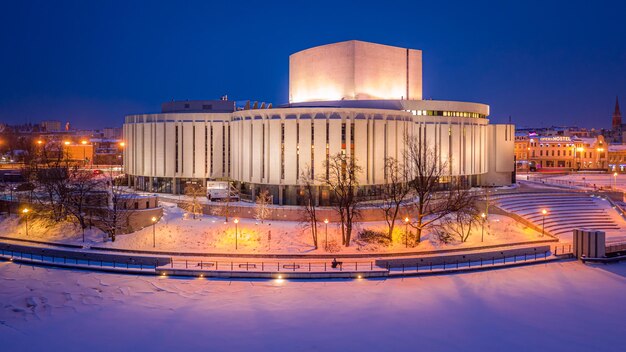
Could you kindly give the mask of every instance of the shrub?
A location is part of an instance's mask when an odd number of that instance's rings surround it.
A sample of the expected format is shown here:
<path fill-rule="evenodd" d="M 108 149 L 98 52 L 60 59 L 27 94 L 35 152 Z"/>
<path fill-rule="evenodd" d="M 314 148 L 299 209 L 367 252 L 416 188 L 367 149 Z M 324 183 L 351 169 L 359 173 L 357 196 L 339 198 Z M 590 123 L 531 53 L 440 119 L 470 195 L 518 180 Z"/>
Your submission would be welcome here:
<path fill-rule="evenodd" d="M 390 240 L 388 237 L 387 233 L 379 231 L 369 230 L 370 229 L 365 229 L 358 232 L 359 240 L 368 244 L 378 244 L 386 246 L 390 245 Z"/>

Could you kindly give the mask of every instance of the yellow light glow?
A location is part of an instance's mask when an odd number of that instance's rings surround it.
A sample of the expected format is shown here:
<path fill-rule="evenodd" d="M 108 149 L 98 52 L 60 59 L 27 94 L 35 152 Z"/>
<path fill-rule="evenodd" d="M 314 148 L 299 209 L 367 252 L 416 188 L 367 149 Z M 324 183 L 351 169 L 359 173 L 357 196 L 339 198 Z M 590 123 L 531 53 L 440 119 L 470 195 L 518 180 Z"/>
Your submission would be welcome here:
<path fill-rule="evenodd" d="M 549 212 L 545 209 L 543 209 L 542 212 L 543 215 L 545 215 Z"/>
<path fill-rule="evenodd" d="M 329 223 L 329 220 L 328 219 L 324 219 L 324 223 L 327 224 Z"/>
<path fill-rule="evenodd" d="M 157 220 L 157 218 L 153 216 L 151 219 L 152 222 L 156 222 Z"/>
<path fill-rule="evenodd" d="M 579 147 L 575 149 L 579 152 L 583 152 L 584 150 L 584 148 L 580 147 Z"/>
<path fill-rule="evenodd" d="M 87 141 L 86 140 L 82 140 L 81 143 L 81 144 L 86 145 L 87 143 Z"/>
<path fill-rule="evenodd" d="M 126 146 L 125 145 L 125 142 L 121 142 L 118 144 L 122 147 Z"/>
<path fill-rule="evenodd" d="M 43 141 L 41 140 L 37 140 L 37 144 L 41 145 L 42 143 L 43 145 Z"/>
<path fill-rule="evenodd" d="M 616 172 L 612 175 L 616 177 L 618 174 L 617 172 Z"/>
<path fill-rule="evenodd" d="M 234 222 L 236 225 L 239 221 L 240 220 L 236 218 L 235 220 L 234 218 Z"/>
<path fill-rule="evenodd" d="M 405 217 L 404 219 L 405 223 L 408 223 L 410 221 L 409 217 Z"/>
<path fill-rule="evenodd" d="M 483 212 L 481 215 L 482 218 L 485 218 L 486 216 L 485 212 L 484 214 Z"/>
<path fill-rule="evenodd" d="M 70 141 L 64 141 L 65 146 L 66 145 L 70 145 Z"/>
<path fill-rule="evenodd" d="M 24 208 L 22 211 L 22 213 L 27 214 L 30 210 L 28 208 Z"/>

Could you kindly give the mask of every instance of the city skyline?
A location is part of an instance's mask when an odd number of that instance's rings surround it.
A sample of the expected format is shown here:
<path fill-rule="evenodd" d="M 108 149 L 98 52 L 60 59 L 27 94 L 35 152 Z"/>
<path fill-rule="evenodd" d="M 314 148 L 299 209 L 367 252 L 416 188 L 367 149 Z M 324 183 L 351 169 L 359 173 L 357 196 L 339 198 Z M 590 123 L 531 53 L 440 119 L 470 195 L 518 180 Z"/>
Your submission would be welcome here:
<path fill-rule="evenodd" d="M 47 120 L 68 121 L 79 128 L 97 128 L 122 125 L 124 116 L 147 111 L 157 112 L 161 103 L 174 99 L 216 99 L 225 94 L 231 99 L 272 102 L 276 106 L 288 102 L 287 56 L 307 47 L 354 39 L 424 50 L 424 98 L 470 101 L 491 105 L 491 121 L 498 123 L 508 122 L 509 116 L 518 127 L 557 125 L 577 125 L 583 127 L 610 128 L 615 98 L 626 99 L 626 75 L 620 74 L 626 67 L 626 27 L 620 17 L 626 5 L 616 2 L 605 2 L 603 6 L 587 8 L 584 2 L 542 4 L 534 2 L 517 5 L 455 2 L 443 5 L 399 3 L 384 7 L 363 3 L 358 6 L 321 2 L 294 9 L 277 2 L 262 7 L 254 3 L 217 4 L 189 3 L 183 6 L 166 3 L 116 3 L 98 4 L 29 2 L 25 4 L 10 4 L 2 17 L 1 41 L 9 54 L 0 58 L 4 78 L 0 88 L 0 121 L 11 124 Z"/>

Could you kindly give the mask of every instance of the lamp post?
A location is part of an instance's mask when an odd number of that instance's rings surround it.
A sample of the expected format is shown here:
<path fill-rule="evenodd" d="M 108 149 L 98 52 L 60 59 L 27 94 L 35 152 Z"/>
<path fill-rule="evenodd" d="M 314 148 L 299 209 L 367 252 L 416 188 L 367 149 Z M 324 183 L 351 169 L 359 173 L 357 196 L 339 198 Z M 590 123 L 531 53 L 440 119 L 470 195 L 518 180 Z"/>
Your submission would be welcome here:
<path fill-rule="evenodd" d="M 154 216 L 151 219 L 152 223 L 153 233 L 153 248 L 155 248 L 156 244 L 155 227 L 156 223 L 158 219 Z"/>
<path fill-rule="evenodd" d="M 545 233 L 545 218 L 548 212 L 546 209 L 543 209 L 542 212 L 542 237 Z"/>
<path fill-rule="evenodd" d="M 326 217 L 326 219 L 324 219 L 325 227 L 325 250 L 328 251 L 328 225 L 329 221 Z"/>
<path fill-rule="evenodd" d="M 613 177 L 614 175 L 614 186 L 615 190 L 617 188 L 616 185 L 616 178 L 618 174 L 617 172 L 614 172 Z"/>
<path fill-rule="evenodd" d="M 25 234 L 27 238 L 28 236 L 28 214 L 30 210 L 28 208 L 24 208 L 22 211 L 23 215 L 24 213 L 25 225 Z"/>
<path fill-rule="evenodd" d="M 408 216 L 404 218 L 405 226 L 405 248 L 408 248 L 408 225 L 410 220 Z"/>
<path fill-rule="evenodd" d="M 83 148 L 83 162 L 85 166 L 86 164 L 86 147 L 87 141 L 85 140 L 81 140 L 81 145 L 83 146 L 82 150 Z"/>
<path fill-rule="evenodd" d="M 236 251 L 238 248 L 238 224 L 239 220 L 236 218 L 235 217 L 234 221 L 236 228 L 235 239 L 235 243 Z"/>
<path fill-rule="evenodd" d="M 481 219 L 482 217 L 481 225 L 482 223 L 481 236 L 481 242 L 485 241 L 484 240 L 484 224 L 486 219 L 486 215 L 485 213 L 481 213 Z"/>

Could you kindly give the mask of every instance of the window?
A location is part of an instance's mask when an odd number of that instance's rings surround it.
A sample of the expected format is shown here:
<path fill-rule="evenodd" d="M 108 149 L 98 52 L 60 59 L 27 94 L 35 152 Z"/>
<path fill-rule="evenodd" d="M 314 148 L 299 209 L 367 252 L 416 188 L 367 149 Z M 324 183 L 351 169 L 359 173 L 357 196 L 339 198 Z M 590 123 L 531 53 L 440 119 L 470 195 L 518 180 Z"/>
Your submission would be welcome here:
<path fill-rule="evenodd" d="M 314 180 L 314 162 L 315 158 L 314 157 L 315 155 L 314 150 L 315 152 L 315 147 L 314 143 L 315 139 L 314 140 L 315 133 L 314 122 L 312 119 L 311 124 L 311 172 L 310 176 L 312 180 L 313 178 Z"/>
<path fill-rule="evenodd" d="M 281 179 L 285 179 L 285 126 L 284 122 L 281 122 L 281 154 L 280 158 L 281 162 L 281 171 L 280 169 L 281 175 Z"/>
<path fill-rule="evenodd" d="M 184 106 L 185 109 L 189 109 L 190 108 L 190 104 L 189 103 L 185 103 Z"/>
<path fill-rule="evenodd" d="M 178 173 L 179 169 L 179 159 L 178 155 L 179 145 L 179 141 L 178 126 L 175 126 L 175 173 Z"/>
<path fill-rule="evenodd" d="M 204 104 L 203 106 L 202 104 L 202 109 L 205 110 L 212 110 L 212 104 Z"/>

